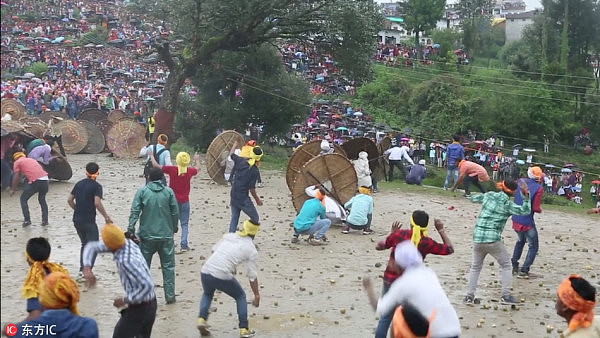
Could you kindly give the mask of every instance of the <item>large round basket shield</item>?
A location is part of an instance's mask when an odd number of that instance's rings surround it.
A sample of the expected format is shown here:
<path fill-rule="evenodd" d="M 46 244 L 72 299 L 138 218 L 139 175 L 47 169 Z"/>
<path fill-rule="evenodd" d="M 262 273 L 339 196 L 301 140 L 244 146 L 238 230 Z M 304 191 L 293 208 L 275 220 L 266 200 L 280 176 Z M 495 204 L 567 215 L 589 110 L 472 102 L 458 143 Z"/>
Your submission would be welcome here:
<path fill-rule="evenodd" d="M 292 200 L 295 210 L 299 211 L 305 201 L 310 198 L 305 192 L 305 188 L 309 186 L 319 184 L 327 189 L 327 194 L 342 205 L 352 198 L 355 194 L 357 190 L 357 178 L 356 173 L 352 164 L 346 157 L 340 154 L 325 154 L 313 158 L 304 165 L 296 177 L 292 187 Z"/>
<path fill-rule="evenodd" d="M 343 143 L 342 147 L 345 151 L 348 159 L 353 160 L 358 159 L 358 154 L 362 151 L 368 152 L 369 166 L 372 171 L 376 171 L 375 170 L 378 165 L 379 152 L 376 145 L 371 139 L 364 137 L 357 137 L 349 140 Z"/>
<path fill-rule="evenodd" d="M 57 180 L 69 180 L 72 176 L 72 169 L 70 165 L 65 158 L 61 156 L 62 155 L 53 148 L 50 155 L 54 158 L 46 165 L 42 164 L 42 166 L 48 174 L 49 178 Z"/>
<path fill-rule="evenodd" d="M 20 122 L 15 120 L 9 120 L 7 121 L 1 121 L 1 127 L 5 132 L 10 133 L 15 133 L 21 131 L 25 129 L 24 125 Z"/>
<path fill-rule="evenodd" d="M 80 120 L 78 123 L 82 124 L 85 128 L 88 133 L 88 141 L 86 145 L 82 151 L 83 153 L 92 154 L 97 154 L 103 151 L 105 147 L 105 138 L 103 134 L 97 126 L 92 122 L 84 120 Z"/>
<path fill-rule="evenodd" d="M 222 161 L 225 160 L 234 144 L 238 144 L 241 148 L 244 144 L 244 137 L 239 133 L 233 130 L 229 130 L 221 133 L 212 141 L 207 150 L 206 157 L 206 162 L 208 174 L 214 182 L 223 185 L 228 184 L 224 177 L 224 171 L 225 167 L 221 165 Z"/>
<path fill-rule="evenodd" d="M 378 179 L 385 178 L 387 181 L 387 174 L 389 171 L 389 163 L 386 157 L 383 156 L 384 152 L 392 146 L 391 138 L 387 136 L 380 141 L 377 145 L 378 150 L 380 154 L 379 161 L 379 165 L 374 172 Z"/>
<path fill-rule="evenodd" d="M 83 120 L 95 123 L 102 120 L 107 119 L 107 114 L 104 112 L 98 109 L 94 108 L 89 108 L 84 110 L 77 116 L 77 120 Z"/>
<path fill-rule="evenodd" d="M 122 119 L 113 124 L 107 131 L 106 139 L 106 143 L 109 149 L 116 157 L 135 158 L 139 156 L 140 149 L 146 145 L 145 134 L 145 128 L 139 123 L 131 119 Z"/>
<path fill-rule="evenodd" d="M 127 115 L 123 110 L 115 109 L 117 110 L 112 110 L 108 115 L 108 120 L 114 123 L 115 122 L 125 117 L 127 117 Z"/>
<path fill-rule="evenodd" d="M 72 154 L 76 154 L 82 151 L 87 144 L 88 140 L 88 134 L 86 129 L 82 125 L 75 121 L 71 120 L 63 120 L 57 124 L 61 127 L 62 133 L 62 143 L 66 153 Z"/>
<path fill-rule="evenodd" d="M 60 111 L 47 111 L 38 116 L 40 119 L 45 122 L 48 123 L 52 117 L 58 117 L 62 119 L 63 120 L 67 120 L 71 118 L 65 113 Z"/>
<path fill-rule="evenodd" d="M 23 117 L 19 120 L 23 125 L 26 131 L 33 135 L 37 138 L 42 138 L 48 132 L 48 127 L 46 123 L 40 119 L 36 117 L 27 116 Z"/>
<path fill-rule="evenodd" d="M 11 115 L 13 121 L 14 120 L 18 120 L 22 117 L 24 116 L 25 108 L 25 107 L 21 105 L 18 101 L 11 99 L 3 99 L 1 102 L 1 114 L 3 118 L 7 113 Z"/>
<path fill-rule="evenodd" d="M 321 146 L 321 140 L 313 140 L 302 145 L 298 148 L 294 152 L 289 159 L 286 171 L 286 183 L 290 191 L 292 191 L 292 187 L 296 176 L 300 171 L 303 165 L 311 159 L 319 155 L 321 151 L 320 144 Z M 346 154 L 342 148 L 342 147 L 335 143 L 334 144 L 334 152 L 341 155 L 346 156 Z"/>

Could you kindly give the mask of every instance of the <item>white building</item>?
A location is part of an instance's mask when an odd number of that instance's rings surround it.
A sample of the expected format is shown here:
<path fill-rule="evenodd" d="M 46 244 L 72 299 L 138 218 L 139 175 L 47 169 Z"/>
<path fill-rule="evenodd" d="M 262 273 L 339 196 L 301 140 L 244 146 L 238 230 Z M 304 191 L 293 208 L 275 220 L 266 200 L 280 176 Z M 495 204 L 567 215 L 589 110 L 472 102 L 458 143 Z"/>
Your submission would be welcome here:
<path fill-rule="evenodd" d="M 521 39 L 524 28 L 529 25 L 533 23 L 533 17 L 538 13 L 538 9 L 533 11 L 524 12 L 518 13 L 510 13 L 505 15 L 506 21 L 505 20 L 506 43 L 517 40 Z"/>

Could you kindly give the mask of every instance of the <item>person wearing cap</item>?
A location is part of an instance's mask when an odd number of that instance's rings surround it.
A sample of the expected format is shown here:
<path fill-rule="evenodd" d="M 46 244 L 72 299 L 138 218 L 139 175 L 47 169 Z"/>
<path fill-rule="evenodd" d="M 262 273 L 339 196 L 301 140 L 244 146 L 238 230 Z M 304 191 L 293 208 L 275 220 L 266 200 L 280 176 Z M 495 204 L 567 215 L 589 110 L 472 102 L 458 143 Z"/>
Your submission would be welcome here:
<path fill-rule="evenodd" d="M 531 210 L 529 214 L 525 215 L 512 215 L 512 227 L 515 231 L 517 235 L 517 241 L 514 248 L 511 260 L 512 264 L 513 272 L 519 278 L 526 279 L 530 277 L 530 268 L 534 261 L 537 254 L 539 245 L 538 234 L 534 218 L 534 213 L 541 213 L 541 203 L 543 192 L 543 181 L 544 175 L 542 169 L 536 166 L 528 167 L 527 176 L 529 177 L 520 179 L 526 184 L 530 193 L 530 200 Z M 527 254 L 522 266 L 519 267 L 519 262 L 526 242 L 528 246 Z M 515 204 L 522 205 L 523 201 L 521 194 L 516 194 L 514 197 Z"/>
<path fill-rule="evenodd" d="M 390 167 L 388 177 L 388 181 L 393 181 L 393 168 L 396 167 L 400 170 L 400 176 L 405 176 L 406 175 L 403 162 L 403 159 L 412 165 L 414 165 L 414 162 L 409 155 L 409 148 L 407 145 L 407 141 L 401 141 L 400 143 L 401 145 L 395 144 L 392 148 L 388 149 L 384 152 L 384 156 L 387 155 L 389 160 L 389 165 Z"/>
<path fill-rule="evenodd" d="M 389 260 L 383 275 L 383 281 L 382 296 L 388 291 L 392 283 L 402 275 L 402 271 L 394 268 L 395 249 L 398 244 L 405 241 L 411 241 L 417 248 L 424 259 L 428 254 L 441 255 L 448 255 L 453 254 L 454 250 L 452 243 L 445 231 L 442 221 L 438 219 L 434 219 L 434 225 L 442 240 L 440 244 L 428 235 L 428 226 L 429 216 L 425 211 L 419 210 L 415 210 L 410 217 L 410 229 L 401 229 L 401 222 L 395 221 L 392 225 L 390 234 L 384 239 L 378 242 L 375 249 L 379 251 L 387 249 L 391 249 Z M 392 319 L 393 312 L 388 313 L 380 316 L 375 335 L 376 338 L 385 338 Z"/>
<path fill-rule="evenodd" d="M 165 299 L 168 304 L 175 303 L 175 262 L 173 237 L 178 231 L 179 210 L 175 195 L 172 189 L 163 185 L 161 181 L 164 177 L 162 170 L 154 167 L 149 170 L 150 182 L 138 190 L 132 202 L 129 220 L 128 234 L 136 234 L 135 225 L 139 219 L 139 229 L 140 249 L 149 267 L 151 266 L 152 258 L 155 253 L 159 254 L 163 279 Z"/>
<path fill-rule="evenodd" d="M 368 296 L 371 306 L 375 309 L 378 316 L 382 316 L 389 313 L 393 313 L 398 306 L 408 302 L 414 305 L 419 312 L 425 316 L 432 318 L 429 327 L 429 336 L 433 338 L 447 338 L 461 336 L 461 326 L 456 312 L 449 300 L 435 272 L 424 264 L 422 255 L 411 241 L 404 241 L 395 246 L 394 261 L 390 263 L 395 270 L 402 271 L 402 275 L 393 282 L 388 292 L 383 295 L 377 300 L 369 277 L 363 278 L 363 286 Z"/>
<path fill-rule="evenodd" d="M 531 211 L 531 204 L 528 187 L 523 181 L 519 182 L 520 191 L 516 193 L 517 187 L 517 182 L 510 180 L 505 180 L 496 184 L 498 191 L 493 191 L 468 197 L 473 202 L 482 204 L 481 210 L 476 221 L 473 233 L 473 253 L 467 288 L 467 293 L 463 300 L 465 304 L 470 305 L 474 304 L 477 285 L 484 260 L 488 254 L 495 258 L 500 267 L 501 293 L 500 303 L 510 305 L 519 304 L 511 294 L 510 290 L 512 281 L 511 262 L 510 257 L 502 241 L 501 236 L 509 215 L 528 215 Z M 510 199 L 515 193 L 522 194 L 523 205 L 514 204 Z"/>
<path fill-rule="evenodd" d="M 600 315 L 594 316 L 594 309 L 596 302 L 596 289 L 586 280 L 576 274 L 572 274 L 564 280 L 558 287 L 555 308 L 558 315 L 566 320 L 568 324 L 568 329 L 563 333 L 563 337 L 568 338 L 595 338 L 600 337 Z"/>
<path fill-rule="evenodd" d="M 42 215 L 42 226 L 48 225 L 48 206 L 46 202 L 45 197 L 49 189 L 49 178 L 48 174 L 36 160 L 26 157 L 23 152 L 15 152 L 13 155 L 13 180 L 10 193 L 11 197 L 15 192 L 21 177 L 20 172 L 24 175 L 27 181 L 23 187 L 23 191 L 20 197 L 20 203 L 24 219 L 22 226 L 26 227 L 32 224 L 28 205 L 28 201 L 33 195 L 37 193 Z"/>
<path fill-rule="evenodd" d="M 96 278 L 91 269 L 92 259 L 99 253 L 111 252 L 118 269 L 120 280 L 125 292 L 125 297 L 114 298 L 113 305 L 120 310 L 121 316 L 114 329 L 113 337 L 117 338 L 136 337 L 150 338 L 156 315 L 157 303 L 154 288 L 154 282 L 150 273 L 149 267 L 137 244 L 133 240 L 126 238 L 124 232 L 117 226 L 113 224 L 106 224 L 101 231 L 101 241 L 90 242 L 85 246 L 83 254 L 83 262 L 84 266 L 83 273 L 87 285 L 92 288 L 96 282 Z"/>
<path fill-rule="evenodd" d="M 247 274 L 254 297 L 251 304 L 257 308 L 260 303 L 260 297 L 258 279 L 258 268 L 257 264 L 258 253 L 253 241 L 259 229 L 259 224 L 254 224 L 251 220 L 247 220 L 243 223 L 241 231 L 225 234 L 219 242 L 213 246 L 211 255 L 201 268 L 201 280 L 203 291 L 197 323 L 197 327 L 203 337 L 210 335 L 209 326 L 207 322 L 214 293 L 218 290 L 232 297 L 236 301 L 240 338 L 251 337 L 256 333 L 249 328 L 246 294 L 235 277 L 238 264 L 247 263 Z"/>
<path fill-rule="evenodd" d="M 446 164 L 447 172 L 443 187 L 447 190 L 452 180 L 455 184 L 458 180 L 459 175 L 458 166 L 459 162 L 464 159 L 464 149 L 460 142 L 460 135 L 456 134 L 453 137 L 453 143 L 449 144 L 446 150 Z"/>
<path fill-rule="evenodd" d="M 410 167 L 408 175 L 407 175 L 405 180 L 407 184 L 410 184 L 421 185 L 422 180 L 427 176 L 427 170 L 425 166 L 426 164 L 426 160 L 423 159 L 419 160 L 418 165 L 414 165 Z"/>
<path fill-rule="evenodd" d="M 80 296 L 78 286 L 69 276 L 66 272 L 55 271 L 45 276 L 39 285 L 38 292 L 39 302 L 43 310 L 40 316 L 34 319 L 18 323 L 17 328 L 17 334 L 12 337 L 27 337 L 31 336 L 48 337 L 81 338 L 86 337 L 95 338 L 99 337 L 98 327 L 96 321 L 92 318 L 79 316 L 77 305 Z M 49 331 L 42 330 L 40 335 L 39 326 Z"/>
<path fill-rule="evenodd" d="M 97 163 L 93 162 L 88 162 L 85 170 L 86 178 L 78 181 L 70 192 L 67 202 L 73 210 L 73 223 L 81 242 L 80 257 L 80 274 L 82 274 L 83 266 L 83 252 L 85 245 L 89 242 L 99 240 L 99 233 L 96 221 L 96 211 L 97 209 L 104 218 L 106 223 L 113 223 L 102 203 L 103 193 L 102 185 L 97 182 L 97 178 L 99 174 L 99 167 Z M 96 257 L 92 257 L 91 267 L 93 268 Z"/>
<path fill-rule="evenodd" d="M 260 224 L 259 216 L 257 210 L 249 196 L 252 195 L 257 205 L 260 206 L 264 204 L 256 192 L 256 184 L 259 178 L 259 170 L 255 163 L 263 157 L 263 150 L 258 146 L 244 146 L 239 156 L 234 153 L 239 144 L 235 143 L 230 150 L 229 155 L 234 162 L 231 180 L 230 200 L 231 216 L 228 232 L 233 234 L 237 230 L 240 214 L 242 211 L 249 217 L 253 224 Z"/>
<path fill-rule="evenodd" d="M 179 214 L 179 219 L 182 231 L 181 233 L 180 248 L 181 253 L 189 251 L 188 240 L 188 228 L 190 213 L 190 204 L 189 200 L 190 186 L 191 179 L 197 174 L 200 168 L 200 159 L 199 154 L 194 153 L 194 166 L 189 166 L 190 162 L 190 155 L 186 152 L 179 152 L 176 157 L 176 166 L 159 165 L 152 155 L 150 158 L 153 166 L 162 170 L 163 173 L 169 175 L 169 187 L 173 190 L 178 204 Z"/>
<path fill-rule="evenodd" d="M 63 119 L 61 118 L 56 116 L 52 116 L 49 121 L 48 123 L 48 127 L 50 131 L 50 134 L 46 136 L 53 141 L 56 142 L 59 147 L 60 152 L 63 157 L 67 157 L 63 146 L 62 139 L 62 127 L 63 126 L 58 123 Z"/>
<path fill-rule="evenodd" d="M 315 197 L 307 200 L 303 204 L 298 214 L 295 218 L 293 223 L 294 233 L 291 242 L 294 243 L 298 243 L 300 234 L 309 234 L 309 243 L 313 245 L 322 245 L 327 244 L 327 239 L 325 235 L 331 224 L 331 220 L 326 217 L 325 200 L 325 191 L 321 188 L 315 191 Z"/>
<path fill-rule="evenodd" d="M 452 192 L 454 192 L 459 184 L 464 180 L 464 184 L 465 194 L 462 196 L 466 197 L 470 196 L 470 191 L 469 187 L 471 183 L 477 187 L 483 193 L 485 193 L 485 189 L 481 186 L 480 182 L 485 182 L 490 180 L 489 175 L 484 167 L 474 162 L 465 160 L 461 160 L 458 164 L 458 170 L 459 174 L 458 178 L 455 182 L 451 189 Z"/>
<path fill-rule="evenodd" d="M 371 227 L 373 208 L 373 199 L 371 195 L 371 190 L 369 187 L 361 186 L 358 190 L 358 194 L 352 197 L 349 201 L 345 203 L 344 208 L 350 212 L 346 220 L 345 225 L 342 230 L 342 234 L 348 234 L 351 228 L 353 229 L 362 230 L 363 235 L 368 235 L 373 233 Z"/>

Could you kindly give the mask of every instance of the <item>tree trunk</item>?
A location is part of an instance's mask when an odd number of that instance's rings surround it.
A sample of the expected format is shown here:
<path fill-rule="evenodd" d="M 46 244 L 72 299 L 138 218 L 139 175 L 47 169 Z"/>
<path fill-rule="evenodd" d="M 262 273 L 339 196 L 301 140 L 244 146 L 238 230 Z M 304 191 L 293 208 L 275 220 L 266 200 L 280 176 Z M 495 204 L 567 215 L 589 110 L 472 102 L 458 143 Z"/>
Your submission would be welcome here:
<path fill-rule="evenodd" d="M 173 129 L 174 121 L 176 110 L 179 105 L 179 94 L 185 80 L 185 75 L 182 66 L 178 64 L 171 70 L 164 87 L 163 94 L 160 105 L 155 117 L 155 122 L 156 120 L 154 138 L 161 134 L 165 134 L 169 136 L 169 142 L 170 144 L 178 138 Z"/>

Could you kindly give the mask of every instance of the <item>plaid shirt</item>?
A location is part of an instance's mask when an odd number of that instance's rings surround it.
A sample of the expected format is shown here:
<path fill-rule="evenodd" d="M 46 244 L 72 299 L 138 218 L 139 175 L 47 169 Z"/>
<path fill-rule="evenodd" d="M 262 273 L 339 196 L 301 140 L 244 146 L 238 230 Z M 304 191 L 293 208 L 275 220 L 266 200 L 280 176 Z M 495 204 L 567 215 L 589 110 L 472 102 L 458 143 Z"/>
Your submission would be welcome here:
<path fill-rule="evenodd" d="M 523 205 L 518 205 L 511 201 L 509 196 L 503 192 L 488 192 L 484 194 L 478 194 L 470 197 L 471 202 L 482 203 L 482 207 L 476 222 L 473 234 L 473 239 L 474 243 L 492 243 L 500 240 L 503 231 L 508 217 L 512 215 L 526 215 L 530 213 L 531 209 L 531 203 L 529 198 L 523 198 Z"/>
<path fill-rule="evenodd" d="M 396 279 L 401 276 L 401 273 L 399 274 L 391 268 L 392 264 L 394 261 L 395 249 L 396 245 L 406 240 L 410 241 L 412 234 L 412 230 L 400 229 L 389 235 L 385 240 L 385 248 L 387 249 L 391 248 L 391 251 L 389 261 L 383 276 L 384 282 L 391 284 Z M 418 245 L 418 249 L 424 260 L 427 254 L 442 255 L 450 255 L 453 251 L 450 247 L 445 244 L 437 242 L 429 237 L 422 237 Z"/>

